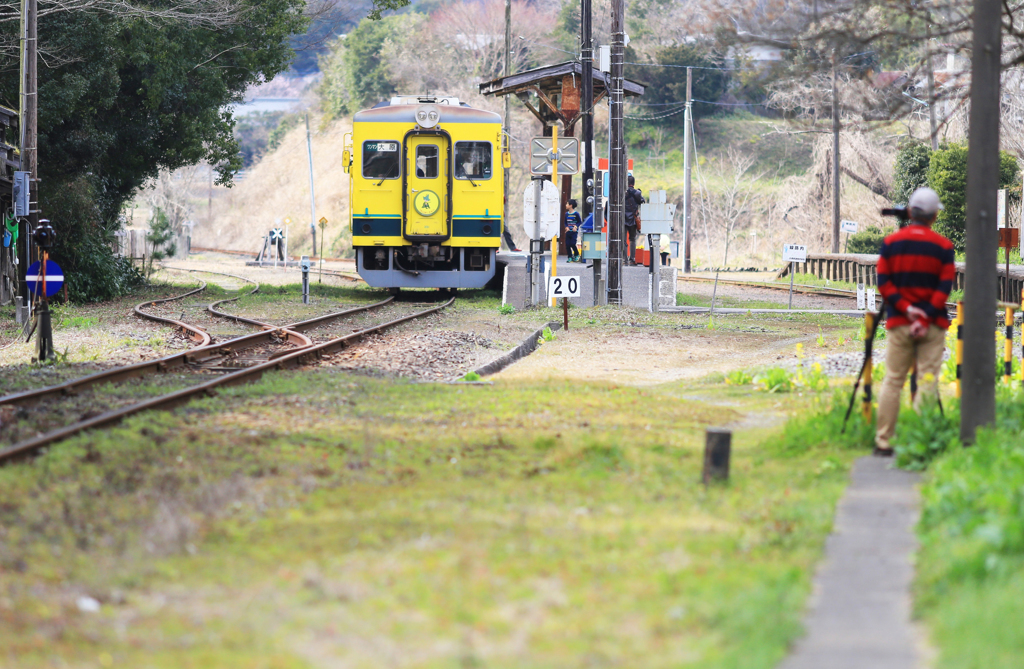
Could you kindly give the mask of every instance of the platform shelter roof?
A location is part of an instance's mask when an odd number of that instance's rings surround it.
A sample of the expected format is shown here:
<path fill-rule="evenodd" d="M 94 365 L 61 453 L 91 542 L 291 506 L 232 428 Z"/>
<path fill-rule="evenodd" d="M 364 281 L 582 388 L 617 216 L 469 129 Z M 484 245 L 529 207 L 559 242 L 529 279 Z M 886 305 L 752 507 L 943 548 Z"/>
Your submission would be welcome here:
<path fill-rule="evenodd" d="M 502 96 L 515 95 L 526 105 L 528 109 L 548 126 L 557 118 L 570 127 L 579 117 L 582 76 L 582 64 L 577 61 L 569 61 L 521 72 L 480 83 L 479 92 L 484 95 Z M 595 105 L 605 97 L 611 84 L 611 75 L 595 68 L 592 73 Z M 645 85 L 629 80 L 624 80 L 624 96 L 637 97 L 644 95 Z M 543 104 L 535 108 L 528 99 L 530 93 L 536 94 Z"/>

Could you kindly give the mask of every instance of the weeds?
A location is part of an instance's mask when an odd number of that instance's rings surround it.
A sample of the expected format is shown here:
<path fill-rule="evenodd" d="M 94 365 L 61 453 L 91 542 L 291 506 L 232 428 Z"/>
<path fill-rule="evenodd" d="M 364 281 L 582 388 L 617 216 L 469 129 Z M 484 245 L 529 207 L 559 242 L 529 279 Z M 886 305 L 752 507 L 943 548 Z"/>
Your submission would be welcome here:
<path fill-rule="evenodd" d="M 787 371 L 781 368 L 770 368 L 757 375 L 753 380 L 760 385 L 762 390 L 771 393 L 786 393 L 792 391 L 795 385 L 793 376 Z"/>
<path fill-rule="evenodd" d="M 549 342 L 555 340 L 555 335 L 550 327 L 545 327 L 542 332 L 542 337 L 543 341 Z"/>
<path fill-rule="evenodd" d="M 726 384 L 738 386 L 749 385 L 754 382 L 754 377 L 748 372 L 744 370 L 735 370 L 735 371 L 728 373 L 725 380 Z"/>
<path fill-rule="evenodd" d="M 512 315 L 515 311 L 515 307 L 511 304 L 506 303 L 498 307 L 498 312 L 503 315 Z"/>
<path fill-rule="evenodd" d="M 816 342 L 818 347 L 822 348 L 826 347 L 826 341 L 820 325 L 818 326 L 819 334 L 817 335 Z"/>

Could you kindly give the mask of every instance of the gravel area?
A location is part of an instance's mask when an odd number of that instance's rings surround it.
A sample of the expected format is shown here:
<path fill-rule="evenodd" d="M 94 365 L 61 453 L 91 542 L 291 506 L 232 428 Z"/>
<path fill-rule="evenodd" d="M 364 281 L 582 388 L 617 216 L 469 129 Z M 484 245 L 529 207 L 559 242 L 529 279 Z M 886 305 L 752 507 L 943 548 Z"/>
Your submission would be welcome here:
<path fill-rule="evenodd" d="M 361 371 L 365 373 L 433 381 L 451 380 L 500 355 L 510 348 L 506 345 L 472 333 L 449 330 L 433 330 L 428 332 L 420 332 L 394 335 L 386 333 L 369 337 L 360 346 L 344 351 L 325 360 L 325 364 L 340 369 Z"/>

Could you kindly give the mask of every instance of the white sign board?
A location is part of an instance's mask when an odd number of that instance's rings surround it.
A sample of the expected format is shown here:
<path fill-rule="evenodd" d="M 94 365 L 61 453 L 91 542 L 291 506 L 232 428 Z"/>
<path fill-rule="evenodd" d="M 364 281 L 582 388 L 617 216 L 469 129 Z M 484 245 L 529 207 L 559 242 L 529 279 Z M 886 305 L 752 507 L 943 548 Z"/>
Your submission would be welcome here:
<path fill-rule="evenodd" d="M 857 283 L 857 310 L 866 310 L 866 294 L 865 287 L 863 283 Z"/>
<path fill-rule="evenodd" d="M 543 186 L 541 197 L 541 218 L 540 225 L 534 220 L 535 212 L 535 183 L 531 182 L 526 187 L 523 195 L 524 211 L 524 231 L 529 238 L 535 240 L 548 240 L 558 236 L 559 229 L 560 190 L 549 181 L 542 181 Z"/>
<path fill-rule="evenodd" d="M 649 192 L 650 201 L 641 205 L 640 210 L 643 234 L 652 234 L 669 235 L 673 230 L 673 222 L 677 206 L 673 203 L 668 203 L 665 190 L 659 190 Z"/>
<path fill-rule="evenodd" d="M 998 189 L 997 194 L 997 227 L 1001 229 L 1006 227 L 1006 216 L 1007 208 L 1006 189 Z"/>
<path fill-rule="evenodd" d="M 782 258 L 783 262 L 806 262 L 807 249 L 806 245 L 799 245 L 787 244 L 783 246 L 783 254 Z"/>
<path fill-rule="evenodd" d="M 858 229 L 858 224 L 856 221 L 848 220 L 841 220 L 841 232 L 851 234 L 857 233 Z"/>
<path fill-rule="evenodd" d="M 580 278 L 577 276 L 567 275 L 565 276 L 549 276 L 548 281 L 548 298 L 579 297 L 581 296 Z"/>
<path fill-rule="evenodd" d="M 533 137 L 531 143 L 530 174 L 536 176 L 549 176 L 552 172 L 552 161 L 558 157 L 558 175 L 573 175 L 579 172 L 580 153 L 579 140 L 572 137 L 559 137 L 557 156 L 552 147 L 553 143 L 553 137 Z"/>

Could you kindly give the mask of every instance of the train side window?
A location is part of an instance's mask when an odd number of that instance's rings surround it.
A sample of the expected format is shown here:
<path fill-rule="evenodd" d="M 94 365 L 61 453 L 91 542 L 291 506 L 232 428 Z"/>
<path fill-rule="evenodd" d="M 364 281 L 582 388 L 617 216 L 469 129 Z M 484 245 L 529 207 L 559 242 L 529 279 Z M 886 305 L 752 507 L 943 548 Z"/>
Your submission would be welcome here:
<path fill-rule="evenodd" d="M 492 146 L 490 142 L 456 142 L 455 147 L 455 179 L 488 180 L 492 175 Z"/>
<path fill-rule="evenodd" d="M 367 179 L 393 179 L 400 177 L 400 151 L 398 142 L 390 141 L 369 140 L 362 143 L 362 176 Z"/>
<path fill-rule="evenodd" d="M 439 150 L 438 146 L 425 144 L 417 146 L 416 151 L 416 176 L 419 178 L 437 178 L 438 174 Z"/>

